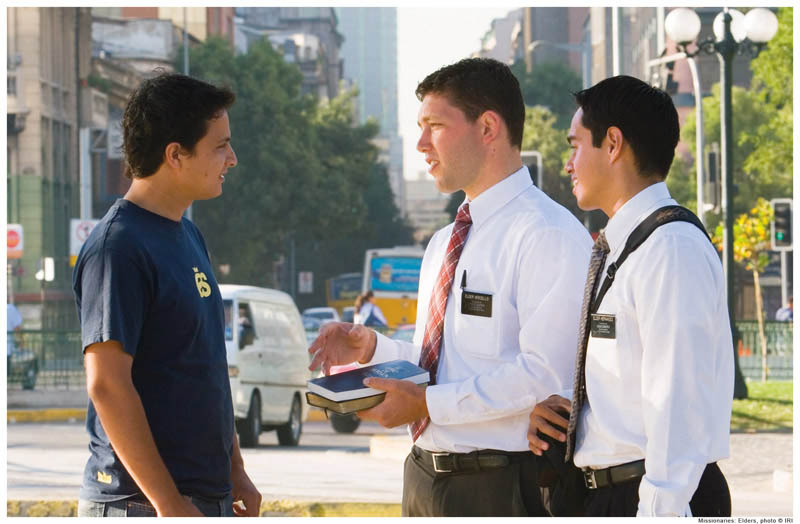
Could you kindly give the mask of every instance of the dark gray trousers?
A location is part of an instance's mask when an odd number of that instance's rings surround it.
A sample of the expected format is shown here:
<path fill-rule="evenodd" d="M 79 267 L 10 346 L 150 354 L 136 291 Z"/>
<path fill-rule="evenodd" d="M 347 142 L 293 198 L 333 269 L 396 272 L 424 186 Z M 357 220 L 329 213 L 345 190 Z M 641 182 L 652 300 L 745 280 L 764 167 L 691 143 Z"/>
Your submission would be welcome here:
<path fill-rule="evenodd" d="M 402 505 L 402 515 L 414 517 L 490 517 L 513 516 L 548 516 L 542 504 L 537 482 L 538 468 L 538 458 L 531 453 L 516 459 L 506 467 L 463 473 L 436 473 L 426 464 L 411 454 L 405 460 Z"/>

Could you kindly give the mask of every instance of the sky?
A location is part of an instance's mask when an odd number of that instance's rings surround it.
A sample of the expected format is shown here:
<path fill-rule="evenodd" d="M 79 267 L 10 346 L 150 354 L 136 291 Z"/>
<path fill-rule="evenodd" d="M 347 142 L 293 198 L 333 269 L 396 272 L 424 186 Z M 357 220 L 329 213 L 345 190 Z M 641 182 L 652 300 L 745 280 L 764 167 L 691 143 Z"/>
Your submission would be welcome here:
<path fill-rule="evenodd" d="M 399 7 L 397 11 L 398 27 L 398 63 L 399 131 L 403 138 L 404 161 L 404 175 L 406 179 L 416 179 L 418 172 L 427 170 L 424 158 L 415 148 L 419 135 L 416 121 L 419 103 L 414 94 L 417 84 L 429 74 L 441 67 L 467 57 L 480 49 L 481 39 L 489 29 L 492 19 L 504 17 L 516 7 L 495 8 L 421 8 Z"/>

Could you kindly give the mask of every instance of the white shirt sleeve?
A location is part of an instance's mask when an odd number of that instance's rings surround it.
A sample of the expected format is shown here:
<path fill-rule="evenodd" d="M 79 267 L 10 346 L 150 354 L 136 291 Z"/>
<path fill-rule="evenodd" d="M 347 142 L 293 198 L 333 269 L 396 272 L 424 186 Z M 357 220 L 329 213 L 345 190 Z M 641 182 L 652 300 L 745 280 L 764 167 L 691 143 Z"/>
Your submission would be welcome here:
<path fill-rule="evenodd" d="M 515 267 L 505 267 L 497 270 L 513 271 L 515 275 L 511 296 L 494 298 L 509 301 L 516 307 L 519 336 L 501 341 L 519 353 L 515 360 L 488 366 L 466 380 L 427 387 L 426 392 L 427 404 L 431 420 L 437 424 L 445 425 L 489 421 L 530 411 L 537 402 L 562 391 L 571 380 L 575 360 L 579 314 L 591 248 L 587 234 L 584 239 L 561 228 L 540 228 L 524 236 Z"/>
<path fill-rule="evenodd" d="M 632 280 L 631 287 L 643 348 L 641 367 L 642 417 L 646 436 L 645 465 L 646 473 L 640 484 L 638 516 L 682 516 L 687 514 L 690 500 L 696 489 L 711 452 L 713 440 L 716 436 L 714 413 L 720 409 L 716 377 L 723 361 L 715 350 L 720 344 L 717 337 L 720 330 L 730 330 L 729 324 L 719 325 L 721 270 L 711 266 L 720 262 L 707 253 L 709 246 L 700 245 L 705 239 L 683 235 L 671 235 L 654 242 L 652 238 L 642 249 L 653 246 L 644 253 L 652 273 Z"/>
<path fill-rule="evenodd" d="M 376 332 L 377 341 L 374 354 L 369 364 L 375 364 L 399 359 L 406 360 L 415 364 L 418 364 L 421 351 L 420 347 L 416 346 L 412 343 L 388 338 L 380 333 Z"/>

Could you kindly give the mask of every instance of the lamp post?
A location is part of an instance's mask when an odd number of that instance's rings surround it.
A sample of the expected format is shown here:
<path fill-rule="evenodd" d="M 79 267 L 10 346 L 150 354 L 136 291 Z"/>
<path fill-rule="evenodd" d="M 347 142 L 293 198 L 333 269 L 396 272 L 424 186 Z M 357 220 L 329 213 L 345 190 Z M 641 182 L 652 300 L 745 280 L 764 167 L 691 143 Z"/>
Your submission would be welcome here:
<path fill-rule="evenodd" d="M 702 52 L 717 55 L 720 61 L 721 93 L 721 136 L 722 175 L 723 181 L 722 191 L 724 226 L 723 247 L 723 266 L 725 273 L 728 305 L 732 323 L 734 311 L 733 262 L 732 155 L 732 107 L 731 98 L 732 76 L 732 62 L 735 55 L 748 53 L 755 57 L 777 31 L 778 24 L 777 18 L 770 10 L 763 8 L 752 9 L 745 15 L 738 11 L 726 8 L 715 18 L 713 26 L 716 39 L 710 37 L 700 42 L 695 42 L 696 50 L 689 51 L 688 46 L 694 42 L 699 33 L 701 24 L 698 16 L 694 10 L 686 8 L 678 8 L 668 14 L 665 21 L 665 29 L 668 35 L 688 57 L 693 57 Z"/>
<path fill-rule="evenodd" d="M 677 43 L 678 49 L 691 58 L 702 52 L 717 55 L 720 62 L 721 100 L 721 137 L 722 207 L 724 224 L 723 243 L 723 266 L 726 282 L 726 290 L 731 328 L 735 329 L 735 314 L 733 236 L 733 215 L 732 146 L 733 142 L 731 89 L 732 85 L 732 61 L 737 54 L 749 54 L 755 57 L 769 40 L 774 36 L 778 28 L 777 18 L 770 10 L 763 8 L 752 9 L 745 15 L 738 11 L 726 8 L 715 17 L 713 24 L 714 38 L 710 37 L 695 43 L 701 28 L 700 18 L 694 10 L 686 8 L 679 8 L 670 12 L 665 19 L 665 29 L 669 38 Z M 694 43 L 695 51 L 689 51 L 688 46 Z"/>

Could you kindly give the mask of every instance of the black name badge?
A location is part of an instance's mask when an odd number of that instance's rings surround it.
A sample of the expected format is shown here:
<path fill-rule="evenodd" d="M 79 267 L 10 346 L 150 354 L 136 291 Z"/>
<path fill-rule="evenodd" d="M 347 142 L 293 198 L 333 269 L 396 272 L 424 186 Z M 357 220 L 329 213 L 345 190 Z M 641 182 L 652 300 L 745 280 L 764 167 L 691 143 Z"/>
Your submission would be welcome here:
<path fill-rule="evenodd" d="M 591 336 L 597 338 L 615 339 L 615 315 L 595 314 L 591 314 Z"/>
<path fill-rule="evenodd" d="M 461 300 L 461 314 L 486 317 L 492 317 L 492 295 L 463 290 Z"/>

